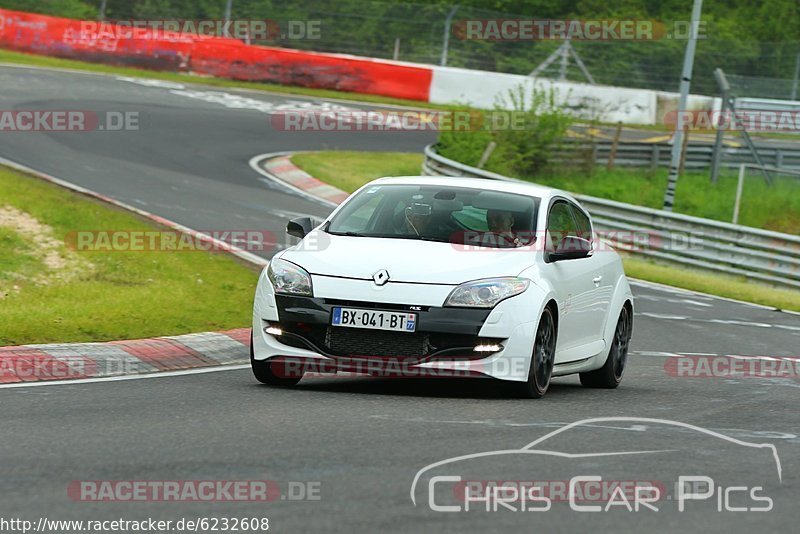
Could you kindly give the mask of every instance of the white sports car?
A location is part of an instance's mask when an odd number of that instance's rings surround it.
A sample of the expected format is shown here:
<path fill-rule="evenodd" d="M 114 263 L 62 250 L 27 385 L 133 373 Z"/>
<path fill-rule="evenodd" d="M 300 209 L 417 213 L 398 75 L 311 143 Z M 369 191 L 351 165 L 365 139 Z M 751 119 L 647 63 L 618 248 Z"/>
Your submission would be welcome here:
<path fill-rule="evenodd" d="M 464 376 L 502 379 L 524 397 L 541 397 L 547 391 L 552 377 L 578 373 L 584 387 L 616 388 L 623 376 L 633 324 L 633 297 L 618 254 L 595 238 L 589 216 L 568 193 L 531 184 L 465 178 L 401 177 L 380 179 L 364 185 L 322 222 L 303 217 L 289 222 L 286 232 L 301 239 L 300 243 L 275 255 L 260 276 L 254 302 L 251 362 L 256 379 L 270 385 L 294 385 L 308 372 L 376 374 L 387 376 Z"/>

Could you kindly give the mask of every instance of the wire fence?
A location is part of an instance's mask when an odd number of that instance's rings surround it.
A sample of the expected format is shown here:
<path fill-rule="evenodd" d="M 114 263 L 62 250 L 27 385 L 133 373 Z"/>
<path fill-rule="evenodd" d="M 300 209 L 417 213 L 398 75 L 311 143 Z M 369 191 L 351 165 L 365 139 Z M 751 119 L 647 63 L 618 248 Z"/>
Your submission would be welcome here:
<path fill-rule="evenodd" d="M 788 79 L 754 76 L 731 74 L 727 74 L 727 78 L 730 84 L 732 93 L 737 96 L 744 97 L 773 99 L 796 100 L 800 93 L 800 85 L 797 78 Z"/>
<path fill-rule="evenodd" d="M 555 40 L 533 41 L 495 41 L 464 38 L 463 25 L 470 20 L 532 20 L 534 16 L 443 4 L 423 4 L 373 1 L 332 3 L 315 0 L 300 0 L 272 5 L 271 10 L 248 11 L 247 0 L 234 0 L 232 17 L 260 15 L 277 21 L 302 20 L 320 21 L 320 39 L 297 40 L 283 39 L 260 43 L 300 49 L 344 53 L 440 65 L 445 47 L 445 33 L 449 34 L 446 57 L 447 65 L 467 68 L 527 75 L 548 58 L 563 42 Z M 597 83 L 669 91 L 677 91 L 686 40 L 665 38 L 645 41 L 572 41 L 572 45 Z M 769 43 L 748 41 L 741 34 L 731 35 L 709 22 L 698 44 L 692 90 L 699 93 L 716 94 L 717 88 L 712 72 L 714 68 L 721 67 L 727 72 L 745 72 L 750 75 L 785 80 L 790 88 L 800 46 L 798 42 Z M 566 65 L 566 78 L 573 81 L 587 81 L 575 61 Z M 561 66 L 557 60 L 543 75 L 551 77 L 559 77 Z M 675 26 L 675 21 L 660 21 L 668 28 Z M 446 31 L 449 14 L 451 19 L 450 32 Z"/>

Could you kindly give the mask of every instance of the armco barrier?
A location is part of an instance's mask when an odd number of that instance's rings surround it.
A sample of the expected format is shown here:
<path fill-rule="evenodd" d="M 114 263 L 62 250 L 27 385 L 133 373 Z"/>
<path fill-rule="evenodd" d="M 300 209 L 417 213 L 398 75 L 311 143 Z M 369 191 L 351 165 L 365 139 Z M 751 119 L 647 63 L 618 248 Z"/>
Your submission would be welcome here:
<path fill-rule="evenodd" d="M 664 143 L 618 142 L 613 164 L 623 167 L 668 167 L 670 163 L 672 145 Z M 595 143 L 589 143 L 582 141 L 567 141 L 562 151 L 554 156 L 555 161 L 574 161 L 583 157 L 593 157 L 595 163 L 605 165 L 612 151 L 612 143 L 608 141 L 599 141 Z M 800 169 L 800 148 L 763 146 L 756 146 L 763 165 L 779 168 Z M 685 155 L 685 168 L 695 170 L 702 170 L 710 168 L 713 157 L 713 144 L 688 144 Z M 747 147 L 723 147 L 721 165 L 727 168 L 737 168 L 742 164 L 757 164 L 752 153 Z"/>
<path fill-rule="evenodd" d="M 686 265 L 734 275 L 740 275 L 751 279 L 800 289 L 800 237 L 637 206 L 583 195 L 574 195 L 593 216 L 595 230 L 605 233 L 622 249 L 633 253 Z M 426 146 L 423 167 L 423 174 L 462 177 L 474 177 L 508 181 L 518 180 L 465 165 L 437 154 L 434 145 Z M 636 236 L 646 236 L 646 240 L 638 240 Z"/>
<path fill-rule="evenodd" d="M 81 21 L 0 9 L 0 47 L 44 55 L 129 66 L 145 67 L 149 69 L 193 72 L 236 79 L 347 91 L 423 101 L 428 101 L 432 75 L 430 67 L 336 54 L 326 54 L 248 45 L 234 39 L 212 37 L 182 36 L 176 39 L 158 38 L 132 39 L 89 35 L 81 31 Z"/>

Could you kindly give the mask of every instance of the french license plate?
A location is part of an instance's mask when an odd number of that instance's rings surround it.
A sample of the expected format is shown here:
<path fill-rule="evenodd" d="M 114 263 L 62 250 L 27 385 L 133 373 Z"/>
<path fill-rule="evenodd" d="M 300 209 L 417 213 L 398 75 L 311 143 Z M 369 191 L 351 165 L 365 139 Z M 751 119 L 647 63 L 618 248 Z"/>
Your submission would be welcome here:
<path fill-rule="evenodd" d="M 331 324 L 335 326 L 381 330 L 404 332 L 414 332 L 417 324 L 417 314 L 412 313 L 369 310 L 337 307 L 333 307 L 333 311 Z"/>

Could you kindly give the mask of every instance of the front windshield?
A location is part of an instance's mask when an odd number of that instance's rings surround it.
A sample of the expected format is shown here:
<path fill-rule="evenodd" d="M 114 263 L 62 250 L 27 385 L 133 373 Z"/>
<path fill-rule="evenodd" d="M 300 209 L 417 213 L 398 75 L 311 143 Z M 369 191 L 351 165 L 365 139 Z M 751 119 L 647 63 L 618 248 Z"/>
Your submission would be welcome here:
<path fill-rule="evenodd" d="M 507 248 L 531 245 L 535 239 L 535 222 L 539 199 L 530 196 L 504 192 L 445 186 L 392 184 L 371 186 L 363 190 L 350 200 L 330 221 L 326 231 L 335 235 L 427 240 L 496 248 Z"/>

